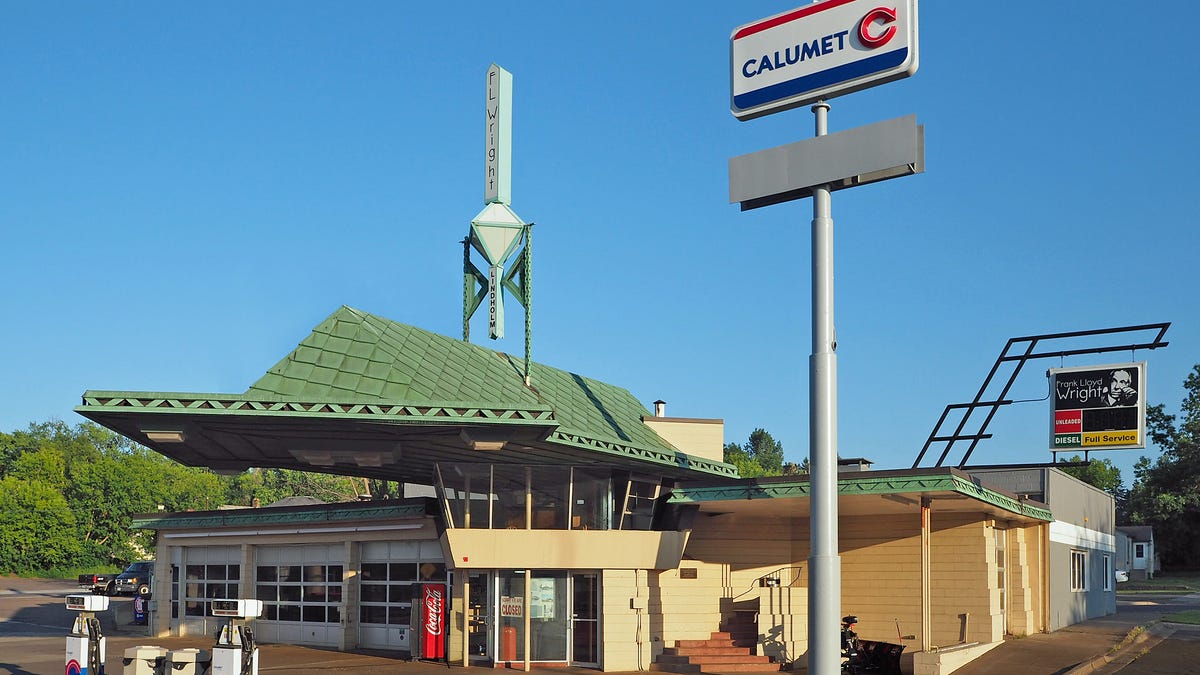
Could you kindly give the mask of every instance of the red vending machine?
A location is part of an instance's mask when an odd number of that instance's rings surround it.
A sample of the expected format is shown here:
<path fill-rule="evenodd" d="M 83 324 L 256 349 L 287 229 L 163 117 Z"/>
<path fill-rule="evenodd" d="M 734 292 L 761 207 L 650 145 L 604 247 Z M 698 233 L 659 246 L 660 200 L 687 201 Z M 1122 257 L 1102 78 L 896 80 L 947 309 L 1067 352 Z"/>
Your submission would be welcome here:
<path fill-rule="evenodd" d="M 427 583 L 421 585 L 420 603 L 413 609 L 418 613 L 419 621 L 417 629 L 416 642 L 413 651 L 416 658 L 435 660 L 446 660 L 446 632 L 447 614 L 446 585 L 437 583 Z"/>

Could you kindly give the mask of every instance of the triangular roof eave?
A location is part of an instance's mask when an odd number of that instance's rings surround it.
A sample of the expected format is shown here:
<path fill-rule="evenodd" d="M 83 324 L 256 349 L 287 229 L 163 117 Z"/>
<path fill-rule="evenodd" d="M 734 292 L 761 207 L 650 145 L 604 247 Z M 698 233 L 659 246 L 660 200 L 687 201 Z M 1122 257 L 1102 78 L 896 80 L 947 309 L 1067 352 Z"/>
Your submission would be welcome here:
<path fill-rule="evenodd" d="M 164 417 L 201 419 L 216 416 L 354 420 L 402 424 L 454 423 L 464 425 L 538 427 L 545 444 L 592 452 L 601 461 L 606 455 L 702 475 L 736 477 L 734 466 L 684 453 L 654 432 L 641 418 L 650 412 L 624 388 L 537 363 L 531 364 L 534 387 L 526 386 L 516 357 L 343 306 L 328 316 L 301 343 L 242 394 L 88 390 L 76 412 L 163 453 L 172 454 L 132 431 L 129 419 L 116 426 L 113 419 L 137 414 L 141 421 Z M 383 396 L 384 392 L 403 393 L 402 397 Z"/>

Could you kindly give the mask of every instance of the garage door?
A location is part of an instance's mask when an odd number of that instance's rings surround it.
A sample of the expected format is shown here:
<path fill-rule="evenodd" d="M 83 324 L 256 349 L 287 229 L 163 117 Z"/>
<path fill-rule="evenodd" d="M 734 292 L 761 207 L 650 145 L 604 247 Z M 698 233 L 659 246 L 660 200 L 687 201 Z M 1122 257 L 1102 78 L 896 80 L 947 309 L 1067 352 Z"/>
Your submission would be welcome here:
<path fill-rule="evenodd" d="M 418 596 L 421 582 L 446 582 L 446 571 L 439 543 L 434 541 L 417 542 L 371 542 L 362 544 L 359 592 L 359 643 L 361 647 L 406 651 L 410 650 L 410 625 L 413 599 Z"/>
<path fill-rule="evenodd" d="M 208 547 L 188 547 L 183 550 L 183 572 L 180 593 L 172 595 L 182 595 L 183 614 L 179 635 L 211 635 L 224 622 L 210 616 L 209 603 L 212 599 L 238 598 L 241 587 L 241 546 L 212 546 Z"/>
<path fill-rule="evenodd" d="M 256 635 L 262 642 L 338 647 L 341 641 L 341 610 L 345 561 L 345 546 L 341 543 L 322 545 L 284 546 L 263 546 L 257 548 L 254 576 L 254 596 L 264 603 L 263 617 L 257 622 Z"/>

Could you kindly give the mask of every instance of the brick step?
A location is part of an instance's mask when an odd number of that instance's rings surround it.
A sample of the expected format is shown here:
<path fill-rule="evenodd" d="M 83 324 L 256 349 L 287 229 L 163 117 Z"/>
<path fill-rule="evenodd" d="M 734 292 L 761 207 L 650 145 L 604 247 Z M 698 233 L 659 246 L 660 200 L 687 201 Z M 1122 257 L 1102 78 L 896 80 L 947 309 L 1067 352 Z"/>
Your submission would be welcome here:
<path fill-rule="evenodd" d="M 651 665 L 651 671 L 687 674 L 707 673 L 760 672 L 780 672 L 779 664 L 773 663 L 731 664 L 670 664 L 657 662 Z"/>
<path fill-rule="evenodd" d="M 675 647 L 727 647 L 734 646 L 732 638 L 726 636 L 724 639 L 716 638 L 704 640 L 679 640 L 675 641 Z"/>
<path fill-rule="evenodd" d="M 720 646 L 692 646 L 690 647 L 670 647 L 664 648 L 664 654 L 674 655 L 689 656 L 720 655 L 741 655 L 750 656 L 748 647 Z"/>
<path fill-rule="evenodd" d="M 703 664 L 726 663 L 771 663 L 770 657 L 765 655 L 742 654 L 736 655 L 679 655 L 663 654 L 658 657 L 662 663 L 682 664 L 684 663 Z"/>

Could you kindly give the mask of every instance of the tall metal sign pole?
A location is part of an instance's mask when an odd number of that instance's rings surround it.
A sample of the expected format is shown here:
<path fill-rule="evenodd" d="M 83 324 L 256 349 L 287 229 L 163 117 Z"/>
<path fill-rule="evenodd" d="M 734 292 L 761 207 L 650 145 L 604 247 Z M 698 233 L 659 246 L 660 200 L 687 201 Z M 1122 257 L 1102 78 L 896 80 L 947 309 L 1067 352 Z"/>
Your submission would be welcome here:
<path fill-rule="evenodd" d="M 808 606 L 808 672 L 814 675 L 835 675 L 840 672 L 841 571 L 838 541 L 836 332 L 834 326 L 833 229 L 831 191 L 923 171 L 923 131 L 911 116 L 828 135 L 828 98 L 909 76 L 917 70 L 916 0 L 882 8 L 873 0 L 827 0 L 741 26 L 731 36 L 731 112 L 742 120 L 811 104 L 815 119 L 815 138 L 730 159 L 730 202 L 739 202 L 744 210 L 811 196 L 813 200 L 812 241 L 812 351 L 809 362 L 810 468 L 810 532 Z"/>
<path fill-rule="evenodd" d="M 464 241 L 464 297 L 463 340 L 470 341 L 470 319 L 476 309 L 487 299 L 489 338 L 496 339 L 504 338 L 504 292 L 507 288 L 525 308 L 525 384 L 530 384 L 531 350 L 531 244 L 532 223 L 526 223 L 511 209 L 512 74 L 492 63 L 486 74 L 485 127 L 485 207 L 471 222 L 469 235 Z M 472 247 L 488 262 L 488 274 L 483 274 L 471 261 Z M 506 271 L 505 266 L 522 242 L 525 246 L 516 257 L 516 262 Z"/>
<path fill-rule="evenodd" d="M 840 668 L 840 624 L 841 574 L 838 541 L 837 462 L 837 379 L 836 340 L 834 323 L 833 226 L 830 191 L 827 184 L 813 188 L 813 219 L 811 225 L 812 273 L 812 350 L 809 363 L 810 475 L 810 533 L 808 610 L 809 614 L 809 673 L 836 673 Z M 816 138 L 827 135 L 828 103 L 821 101 L 813 106 Z"/>

